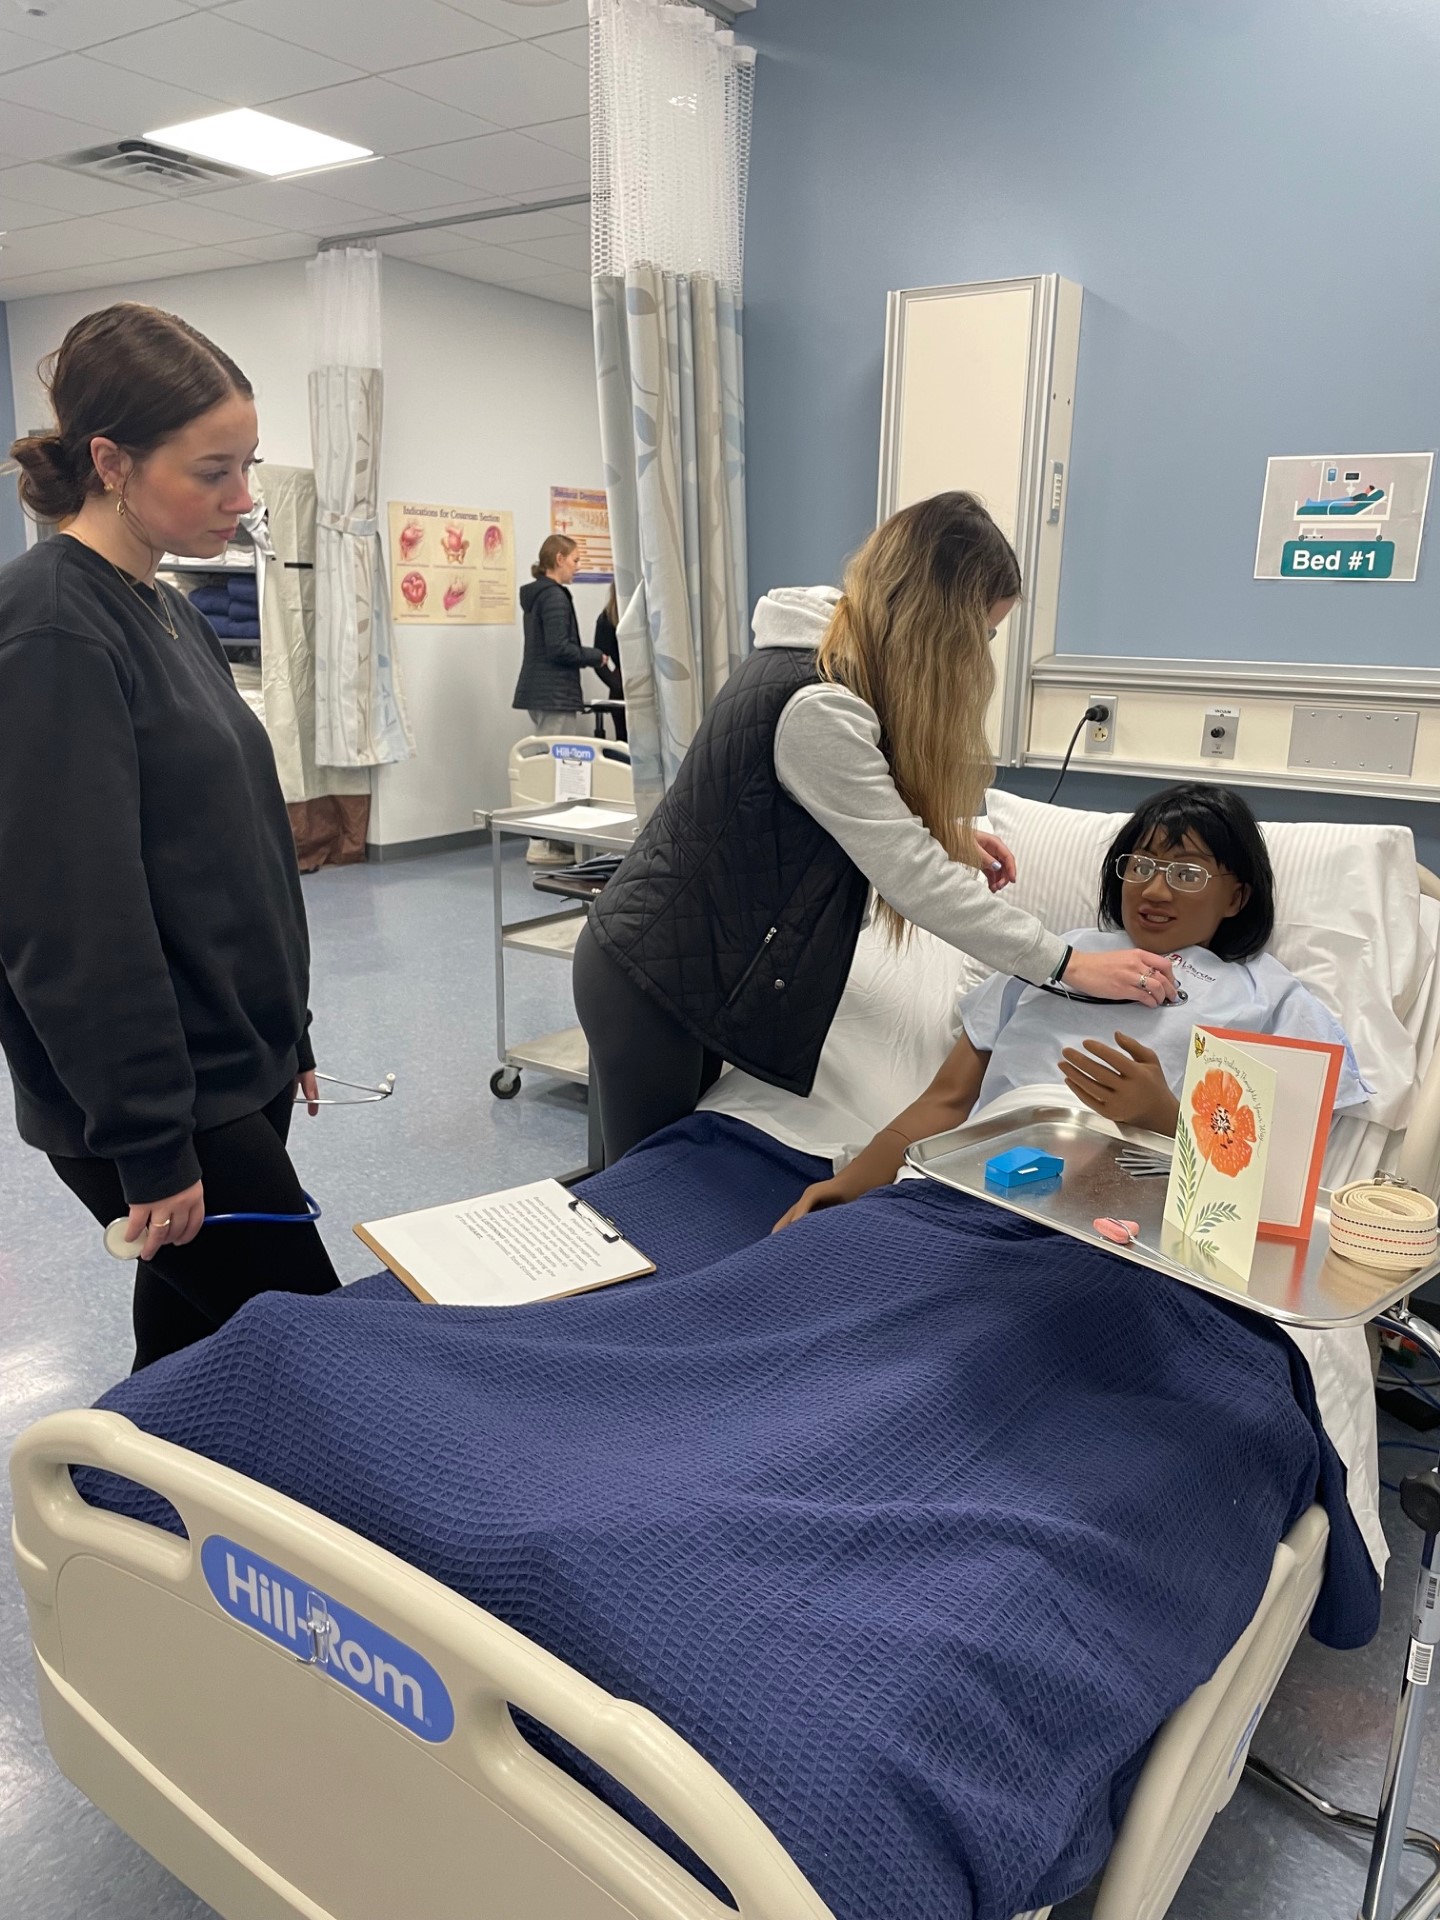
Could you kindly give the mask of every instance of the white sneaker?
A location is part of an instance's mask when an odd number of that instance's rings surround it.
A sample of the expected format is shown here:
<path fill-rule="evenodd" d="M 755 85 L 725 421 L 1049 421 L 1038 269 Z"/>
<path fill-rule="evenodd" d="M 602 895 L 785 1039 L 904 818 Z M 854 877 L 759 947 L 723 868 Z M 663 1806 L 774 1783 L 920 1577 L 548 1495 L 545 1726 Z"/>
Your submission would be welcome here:
<path fill-rule="evenodd" d="M 532 839 L 528 844 L 526 854 L 526 864 L 537 867 L 561 867 L 573 864 L 576 856 L 576 848 L 570 844 Z"/>

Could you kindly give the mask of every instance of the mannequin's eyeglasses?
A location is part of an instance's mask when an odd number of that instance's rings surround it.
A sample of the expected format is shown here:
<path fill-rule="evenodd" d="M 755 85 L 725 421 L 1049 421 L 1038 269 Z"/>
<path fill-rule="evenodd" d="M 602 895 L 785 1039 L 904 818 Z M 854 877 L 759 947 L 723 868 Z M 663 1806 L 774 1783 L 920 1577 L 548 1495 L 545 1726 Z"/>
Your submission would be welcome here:
<path fill-rule="evenodd" d="M 1114 869 L 1119 879 L 1126 884 L 1146 885 L 1158 875 L 1163 876 L 1168 886 L 1177 892 L 1201 892 L 1213 876 L 1208 868 L 1194 861 L 1174 860 L 1163 863 L 1146 854 L 1131 853 L 1117 857 Z"/>

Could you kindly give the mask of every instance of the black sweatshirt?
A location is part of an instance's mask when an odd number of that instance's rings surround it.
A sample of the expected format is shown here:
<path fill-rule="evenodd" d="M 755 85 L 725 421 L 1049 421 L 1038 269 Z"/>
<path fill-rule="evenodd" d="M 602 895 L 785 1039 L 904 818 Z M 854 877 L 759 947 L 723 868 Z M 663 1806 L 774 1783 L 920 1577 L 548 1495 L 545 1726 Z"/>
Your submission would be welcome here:
<path fill-rule="evenodd" d="M 116 1162 L 129 1203 L 167 1199 L 201 1177 L 191 1135 L 259 1110 L 312 1061 L 307 1032 L 308 937 L 290 826 L 266 731 L 235 688 L 227 660 L 208 622 L 174 589 L 163 594 L 178 640 L 162 624 L 153 590 L 132 587 L 99 553 L 59 535 L 0 570 L 0 1040 L 11 1071 L 20 1136 L 33 1146 L 61 1157 L 99 1156 Z"/>

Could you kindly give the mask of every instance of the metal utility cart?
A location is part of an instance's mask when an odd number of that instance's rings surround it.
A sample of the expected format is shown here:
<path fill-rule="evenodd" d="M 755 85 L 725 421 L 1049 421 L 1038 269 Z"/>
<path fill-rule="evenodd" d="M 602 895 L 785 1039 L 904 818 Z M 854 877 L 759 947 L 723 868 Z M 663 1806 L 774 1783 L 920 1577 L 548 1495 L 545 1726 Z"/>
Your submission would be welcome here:
<path fill-rule="evenodd" d="M 586 851 L 628 852 L 638 829 L 634 813 L 603 827 L 586 824 L 587 816 L 598 810 L 614 814 L 622 812 L 620 805 L 580 801 L 567 804 L 511 808 L 475 814 L 491 834 L 497 1053 L 500 1063 L 489 1082 L 492 1093 L 499 1099 L 512 1099 L 520 1090 L 522 1069 L 530 1068 L 588 1087 L 589 1065 L 583 1031 L 578 1025 L 511 1044 L 506 1037 L 504 951 L 511 949 L 570 960 L 588 907 L 582 902 L 508 923 L 504 919 L 501 853 L 503 836 L 550 840 L 564 838 L 573 841 L 579 855 Z M 577 826 L 568 832 L 562 824 L 565 814 L 576 814 Z"/>

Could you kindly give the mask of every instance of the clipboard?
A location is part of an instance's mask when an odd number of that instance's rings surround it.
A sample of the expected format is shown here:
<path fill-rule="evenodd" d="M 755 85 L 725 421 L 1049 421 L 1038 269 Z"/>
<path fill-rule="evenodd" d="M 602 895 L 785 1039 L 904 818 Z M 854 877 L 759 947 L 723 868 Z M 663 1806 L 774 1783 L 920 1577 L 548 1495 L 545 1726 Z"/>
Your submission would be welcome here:
<path fill-rule="evenodd" d="M 654 1273 L 655 1263 L 627 1241 L 615 1223 L 555 1180 L 545 1180 L 487 1195 L 355 1226 L 355 1234 L 420 1300 L 437 1305 L 491 1307 L 524 1306 L 567 1297 Z"/>

